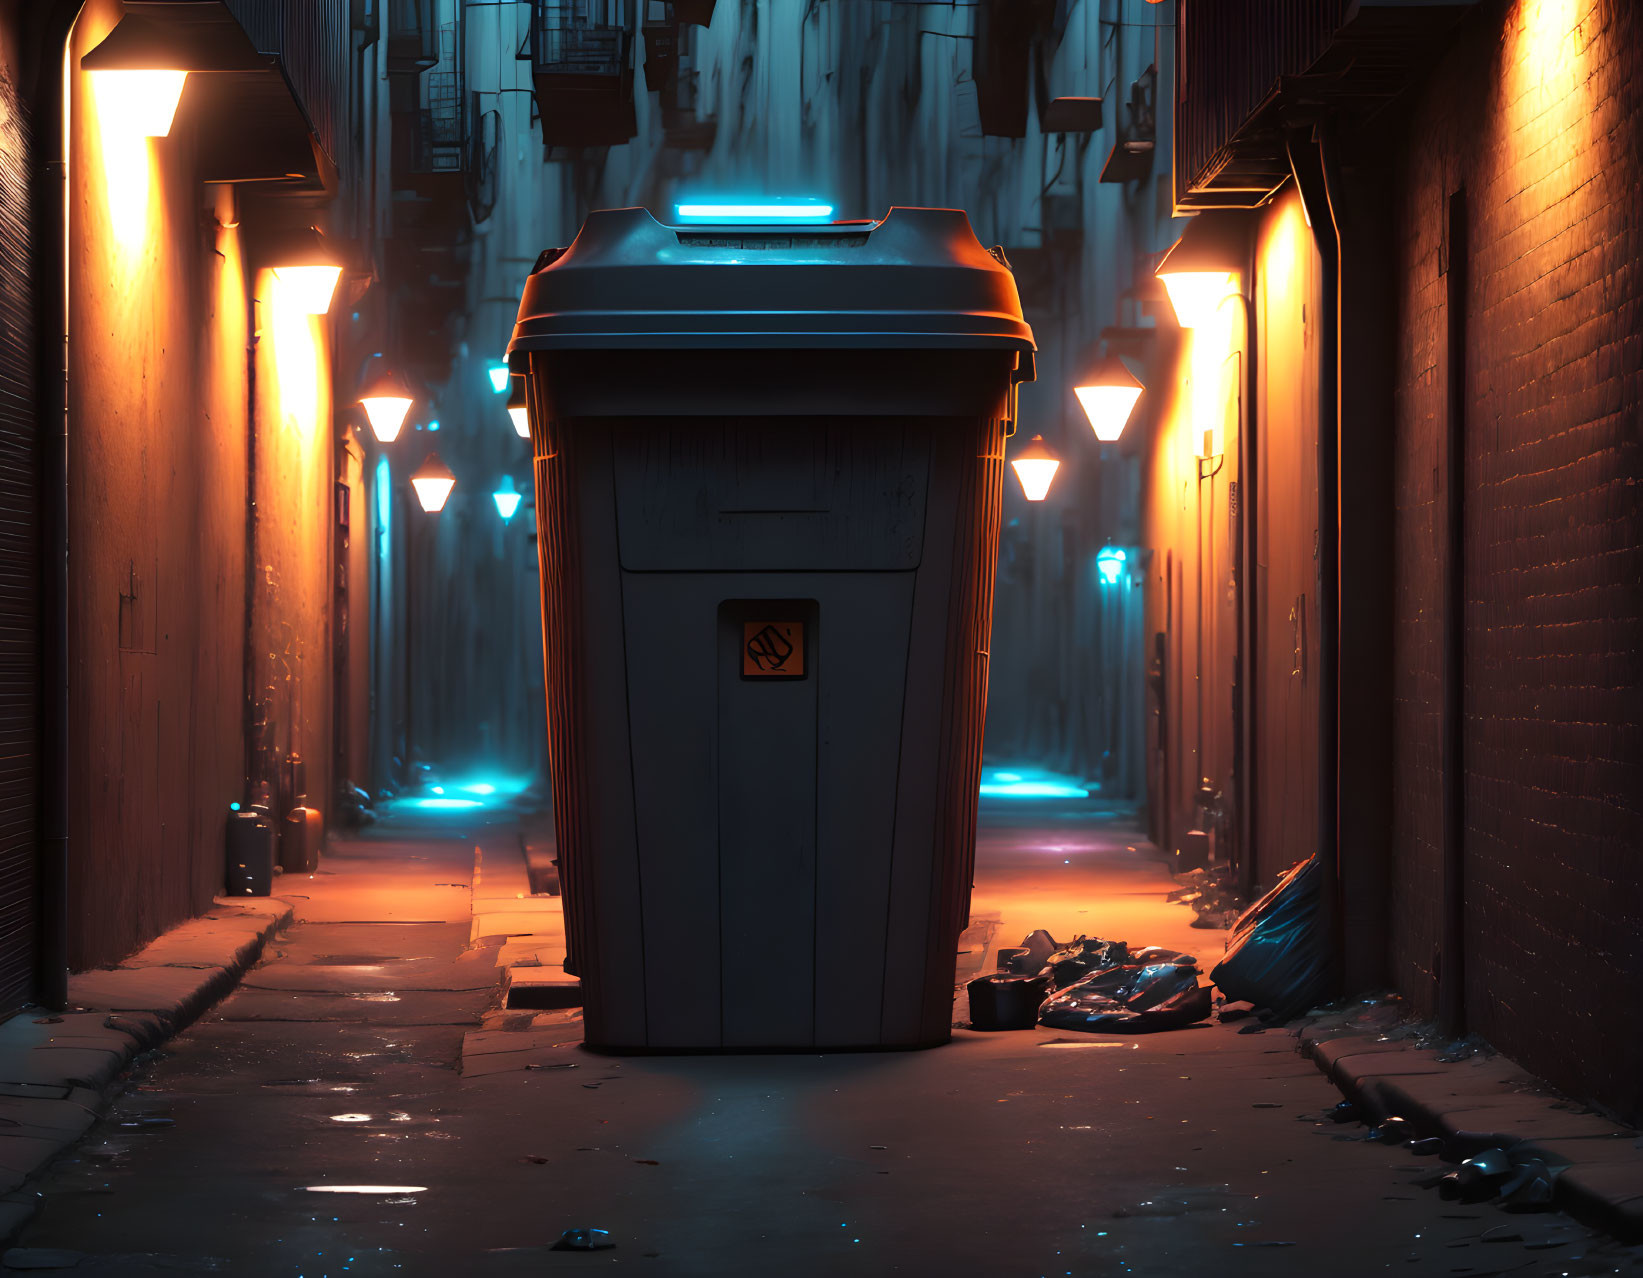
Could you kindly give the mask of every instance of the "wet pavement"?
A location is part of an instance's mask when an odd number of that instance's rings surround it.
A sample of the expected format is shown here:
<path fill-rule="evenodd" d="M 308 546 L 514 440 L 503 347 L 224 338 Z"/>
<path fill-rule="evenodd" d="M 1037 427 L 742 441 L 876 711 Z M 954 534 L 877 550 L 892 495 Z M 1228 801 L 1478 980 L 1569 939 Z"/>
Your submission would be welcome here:
<path fill-rule="evenodd" d="M 525 1275 L 618 1267 L 663 1275 L 1070 1275 L 1643 1274 L 1638 1252 L 1599 1240 L 1557 1214 L 1521 1215 L 1445 1202 L 1409 1182 L 1436 1165 L 1324 1120 L 1337 1095 L 1286 1032 L 1213 1024 L 1135 1039 L 1040 1030 L 990 1035 L 958 1030 L 951 1046 L 921 1053 L 603 1058 L 581 1050 L 576 1013 L 497 1010 L 495 950 L 468 948 L 474 842 L 507 844 L 510 817 L 424 820 L 333 847 L 318 875 L 280 882 L 301 919 L 234 995 L 141 1068 L 109 1116 L 42 1183 L 42 1207 L 8 1257 L 7 1273 L 52 1266 L 94 1276 L 207 1271 L 238 1275 Z M 991 966 L 991 950 L 1043 925 L 1062 940 L 1079 931 L 1218 955 L 1222 934 L 1191 929 L 1192 914 L 1163 900 L 1172 883 L 1139 849 L 1127 812 L 1090 800 L 984 800 L 974 916 L 961 967 Z M 611 1248 L 584 1253 L 549 1249 L 567 1228 L 607 1229 Z"/>

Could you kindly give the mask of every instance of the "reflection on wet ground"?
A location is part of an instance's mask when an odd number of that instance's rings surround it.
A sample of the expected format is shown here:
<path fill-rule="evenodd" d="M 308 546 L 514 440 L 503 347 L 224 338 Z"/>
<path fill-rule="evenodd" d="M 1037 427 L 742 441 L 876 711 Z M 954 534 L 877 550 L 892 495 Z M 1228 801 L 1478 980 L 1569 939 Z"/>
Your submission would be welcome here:
<path fill-rule="evenodd" d="M 1433 1167 L 1406 1151 L 1353 1139 L 1328 1117 L 1337 1096 L 1281 1030 L 1243 1036 L 1218 1024 L 1135 1039 L 1040 1030 L 984 1035 L 960 1030 L 949 1047 L 913 1053 L 615 1058 L 582 1050 L 577 1011 L 499 1011 L 493 950 L 469 948 L 468 898 L 443 885 L 466 879 L 474 842 L 429 832 L 387 834 L 333 850 L 296 927 L 231 998 L 142 1066 L 105 1121 L 44 1180 L 42 1207 L 10 1258 L 19 1274 L 50 1266 L 100 1278 L 191 1272 L 260 1275 L 538 1275 L 613 1263 L 668 1277 L 946 1275 L 981 1278 L 1148 1276 L 1640 1274 L 1637 1256 L 1555 1216 L 1508 1217 L 1490 1207 L 1445 1203 L 1411 1183 Z M 1129 850 L 1121 826 L 1013 808 L 983 826 L 976 915 L 992 917 L 992 945 L 1013 943 L 1030 927 L 1120 935 L 1138 943 L 1206 947 L 1187 910 L 1163 903 L 1170 881 Z"/>

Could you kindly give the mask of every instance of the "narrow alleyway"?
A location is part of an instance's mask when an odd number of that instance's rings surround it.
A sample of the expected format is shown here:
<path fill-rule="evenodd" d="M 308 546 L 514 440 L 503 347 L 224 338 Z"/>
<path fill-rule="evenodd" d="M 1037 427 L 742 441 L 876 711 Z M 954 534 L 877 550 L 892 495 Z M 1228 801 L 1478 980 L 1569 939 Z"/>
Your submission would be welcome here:
<path fill-rule="evenodd" d="M 474 843 L 499 859 L 517 844 L 511 818 L 444 817 L 397 824 L 331 850 L 319 875 L 279 885 L 295 896 L 299 921 L 234 995 L 139 1071 L 112 1114 L 43 1182 L 44 1204 L 11 1259 L 109 1276 L 206 1271 L 240 1275 L 539 1274 L 618 1265 L 664 1276 L 891 1274 L 1037 1278 L 1044 1275 L 1643 1274 L 1639 1259 L 1556 1216 L 1508 1217 L 1489 1207 L 1455 1206 L 1408 1182 L 1433 1165 L 1321 1119 L 1338 1096 L 1285 1032 L 1212 1025 L 1136 1039 L 1039 1031 L 992 1035 L 958 1031 L 952 1046 L 921 1053 L 606 1058 L 581 1051 L 574 1012 L 499 1011 L 494 948 L 468 948 Z M 1219 953 L 1222 934 L 1191 929 L 1191 913 L 1164 900 L 1172 882 L 1142 853 L 1122 811 L 1092 800 L 984 800 L 974 920 L 960 968 L 978 968 L 1033 925 Z M 519 1032 L 519 1050 L 463 1057 L 464 1036 L 480 1025 Z M 563 1229 L 606 1228 L 615 1249 L 589 1255 L 548 1250 Z"/>

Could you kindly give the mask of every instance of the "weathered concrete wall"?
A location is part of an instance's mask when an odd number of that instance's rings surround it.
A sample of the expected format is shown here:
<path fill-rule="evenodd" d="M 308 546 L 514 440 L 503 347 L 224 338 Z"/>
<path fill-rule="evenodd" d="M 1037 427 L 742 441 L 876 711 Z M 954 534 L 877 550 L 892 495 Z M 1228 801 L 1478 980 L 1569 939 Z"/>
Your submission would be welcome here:
<path fill-rule="evenodd" d="M 1643 1000 L 1643 863 L 1637 854 L 1643 818 L 1643 692 L 1636 663 L 1643 648 L 1643 453 L 1637 430 L 1643 387 L 1643 224 L 1639 212 L 1643 173 L 1636 142 L 1643 133 L 1643 10 L 1622 0 L 1519 0 L 1482 6 L 1413 109 L 1396 265 L 1402 278 L 1397 411 L 1397 556 L 1393 956 L 1398 983 L 1417 1008 L 1433 1007 L 1441 863 L 1439 719 L 1447 264 L 1463 253 L 1468 261 L 1465 492 L 1466 1011 L 1473 1029 L 1556 1084 L 1634 1116 L 1643 1111 L 1643 1029 L 1632 1012 Z M 1445 242 L 1446 197 L 1464 187 L 1471 221 L 1466 244 Z"/>
<path fill-rule="evenodd" d="M 255 649 L 258 686 L 274 688 L 271 715 L 280 752 L 294 745 L 309 760 L 309 791 L 322 805 L 330 794 L 331 664 L 329 625 L 333 503 L 328 329 L 325 322 L 274 306 L 267 272 L 254 272 L 244 255 L 240 208 L 231 189 L 197 182 L 183 115 L 170 138 L 130 137 L 81 73 L 73 75 L 71 100 L 70 345 L 71 964 L 79 968 L 115 960 L 208 903 L 222 887 L 223 825 L 230 801 L 243 799 L 247 447 L 255 363 L 258 537 Z M 72 64 L 107 33 L 121 12 L 115 0 L 92 0 L 74 31 Z"/>
<path fill-rule="evenodd" d="M 1211 324 L 1181 331 L 1147 458 L 1142 501 L 1148 549 L 1149 775 L 1154 837 L 1173 850 L 1192 827 L 1214 833 L 1216 859 L 1228 859 L 1241 829 L 1240 802 L 1253 804 L 1252 847 L 1243 850 L 1250 881 L 1267 884 L 1316 847 L 1317 604 L 1316 600 L 1319 258 L 1296 193 L 1289 189 L 1258 215 L 1253 231 L 1253 276 L 1241 275 Z M 1250 753 L 1241 787 L 1235 773 L 1240 676 L 1251 685 Z M 1255 618 L 1253 650 L 1238 633 L 1240 590 Z M 1254 561 L 1239 573 L 1240 541 L 1247 520 L 1254 520 Z M 1246 332 L 1252 308 L 1259 337 L 1252 356 Z M 1162 663 L 1156 662 L 1155 635 L 1165 636 Z M 1220 797 L 1200 805 L 1201 786 Z M 1252 403 L 1248 361 L 1255 359 Z"/>
<path fill-rule="evenodd" d="M 231 197 L 202 198 L 181 140 L 126 137 L 81 73 L 71 78 L 70 389 L 71 965 L 81 967 L 117 959 L 173 923 L 205 907 L 221 886 L 222 815 L 240 788 L 244 466 L 247 423 L 244 280 Z M 75 29 L 73 61 L 98 42 L 120 15 L 114 0 L 91 0 Z"/>
<path fill-rule="evenodd" d="M 306 764 L 306 793 L 313 805 L 328 810 L 332 793 L 332 703 L 331 589 L 336 503 L 327 320 L 284 305 L 268 271 L 255 276 L 256 356 L 256 584 L 259 596 L 253 614 L 256 686 L 267 700 L 272 745 L 278 759 L 295 751 Z"/>

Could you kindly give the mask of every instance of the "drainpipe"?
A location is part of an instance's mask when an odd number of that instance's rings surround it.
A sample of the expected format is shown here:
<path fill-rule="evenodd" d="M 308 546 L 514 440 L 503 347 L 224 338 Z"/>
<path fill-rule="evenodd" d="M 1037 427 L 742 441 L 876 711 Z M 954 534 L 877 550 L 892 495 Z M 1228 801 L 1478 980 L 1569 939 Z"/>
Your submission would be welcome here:
<path fill-rule="evenodd" d="M 1450 195 L 1447 206 L 1446 345 L 1446 431 L 1444 461 L 1444 515 L 1441 730 L 1442 911 L 1437 979 L 1439 1024 L 1443 1033 L 1454 1038 L 1466 1033 L 1465 966 L 1465 846 L 1466 824 L 1465 763 L 1465 573 L 1466 313 L 1468 272 L 1466 195 L 1464 187 Z"/>
<path fill-rule="evenodd" d="M 245 780 L 244 801 L 248 806 L 267 804 L 277 831 L 281 817 L 267 791 L 265 738 L 267 733 L 264 707 L 259 705 L 257 680 L 256 607 L 259 567 L 257 487 L 257 371 L 258 325 L 256 287 L 251 288 L 247 301 L 248 337 L 246 351 L 246 483 L 245 524 L 243 532 L 244 576 L 242 662 L 242 724 Z"/>
<path fill-rule="evenodd" d="M 1322 260 L 1319 351 L 1320 395 L 1317 458 L 1318 520 L 1317 573 L 1319 645 L 1317 845 L 1321 875 L 1322 923 L 1329 941 L 1332 968 L 1328 985 L 1332 992 L 1341 972 L 1344 910 L 1340 895 L 1339 835 L 1338 636 L 1340 527 L 1338 506 L 1340 403 L 1340 282 L 1342 243 L 1337 207 L 1341 188 L 1329 125 L 1319 120 L 1304 138 L 1291 134 L 1288 146 L 1291 169 Z"/>
<path fill-rule="evenodd" d="M 37 828 L 38 953 L 37 996 L 41 1006 L 61 1012 L 68 1001 L 69 680 L 68 391 L 69 314 L 68 171 L 70 123 L 66 106 L 69 41 L 84 0 L 59 0 L 42 16 L 38 36 L 40 75 L 33 94 L 34 200 L 34 252 L 38 343 L 36 390 L 36 419 L 39 445 L 40 627 L 39 782 Z"/>

